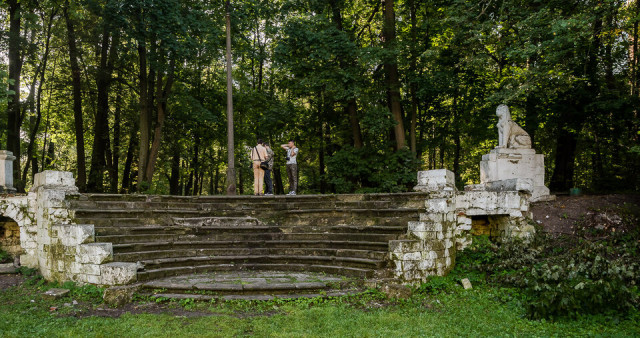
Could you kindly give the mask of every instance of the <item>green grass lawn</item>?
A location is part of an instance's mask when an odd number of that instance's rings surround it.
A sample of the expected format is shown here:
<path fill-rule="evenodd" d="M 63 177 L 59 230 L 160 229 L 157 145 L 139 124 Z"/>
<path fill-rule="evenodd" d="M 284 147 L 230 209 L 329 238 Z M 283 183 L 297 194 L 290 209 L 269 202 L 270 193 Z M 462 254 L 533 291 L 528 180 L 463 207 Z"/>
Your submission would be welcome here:
<path fill-rule="evenodd" d="M 332 337 L 341 336 L 362 337 L 425 336 L 640 336 L 640 315 L 636 312 L 625 318 L 610 316 L 587 316 L 577 320 L 535 321 L 525 318 L 525 312 L 518 299 L 516 290 L 485 286 L 479 286 L 472 290 L 464 290 L 458 285 L 446 293 L 430 294 L 417 294 L 404 301 L 387 300 L 380 293 L 372 292 L 356 297 L 328 300 L 304 300 L 294 301 L 197 303 L 189 302 L 165 302 L 159 307 L 146 298 L 135 301 L 142 307 L 147 304 L 174 314 L 125 313 L 116 318 L 86 316 L 99 307 L 104 307 L 92 288 L 74 288 L 71 295 L 56 301 L 45 300 L 39 295 L 51 285 L 38 282 L 0 291 L 0 337 L 47 337 L 51 336 L 72 337 L 138 337 L 237 336 L 247 335 L 262 336 L 321 336 Z M 80 303 L 75 306 L 64 306 L 75 299 Z M 50 310 L 51 305 L 58 308 L 54 311 Z"/>

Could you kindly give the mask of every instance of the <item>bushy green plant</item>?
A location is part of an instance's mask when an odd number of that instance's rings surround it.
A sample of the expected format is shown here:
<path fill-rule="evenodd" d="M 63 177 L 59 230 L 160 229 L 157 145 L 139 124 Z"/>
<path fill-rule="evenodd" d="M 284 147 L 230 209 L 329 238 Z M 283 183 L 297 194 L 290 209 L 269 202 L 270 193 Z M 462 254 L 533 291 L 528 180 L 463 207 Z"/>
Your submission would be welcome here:
<path fill-rule="evenodd" d="M 409 150 L 394 151 L 386 148 L 380 148 L 366 147 L 359 149 L 348 146 L 332 155 L 327 161 L 328 173 L 328 182 L 333 185 L 337 193 L 368 192 L 399 192 L 406 191 L 416 183 L 416 173 L 420 163 Z"/>
<path fill-rule="evenodd" d="M 638 306 L 638 291 L 637 284 L 640 280 L 640 276 L 637 263 L 623 257 L 617 258 L 607 257 L 606 253 L 607 249 L 605 244 L 586 242 L 582 248 L 568 254 L 546 259 L 542 264 L 534 265 L 525 277 L 526 287 L 525 292 L 530 300 L 528 304 L 528 312 L 532 318 L 545 318 L 563 316 L 578 316 L 582 314 L 592 314 L 613 311 L 624 313 Z"/>
<path fill-rule="evenodd" d="M 594 314 L 608 312 L 627 313 L 631 310 L 640 306 L 638 286 L 640 282 L 640 253 L 637 243 L 640 238 L 637 227 L 637 217 L 632 215 L 624 218 L 627 225 L 624 229 L 606 236 L 592 237 L 589 226 L 580 227 L 576 236 L 551 237 L 540 230 L 528 244 L 518 240 L 505 241 L 499 244 L 491 243 L 487 237 L 476 237 L 472 246 L 457 256 L 457 264 L 454 274 L 484 273 L 491 282 L 513 287 L 520 287 L 524 296 L 528 315 L 532 318 L 553 318 L 565 316 L 575 317 L 584 314 Z"/>
<path fill-rule="evenodd" d="M 435 294 L 451 292 L 458 288 L 459 288 L 458 282 L 450 275 L 448 276 L 434 276 L 429 278 L 427 282 L 421 284 L 416 291 L 417 293 L 430 294 Z"/>
<path fill-rule="evenodd" d="M 11 255 L 5 251 L 1 249 L 0 250 L 0 263 L 3 263 L 10 262 L 12 259 Z"/>

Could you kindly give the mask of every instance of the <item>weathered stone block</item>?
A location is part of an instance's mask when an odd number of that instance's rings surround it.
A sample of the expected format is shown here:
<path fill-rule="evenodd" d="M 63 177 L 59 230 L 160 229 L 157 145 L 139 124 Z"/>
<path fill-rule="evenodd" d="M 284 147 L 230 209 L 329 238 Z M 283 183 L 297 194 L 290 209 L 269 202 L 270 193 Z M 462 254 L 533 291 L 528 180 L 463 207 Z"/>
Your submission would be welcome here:
<path fill-rule="evenodd" d="M 487 191 L 494 191 L 498 192 L 505 191 L 523 191 L 529 193 L 533 192 L 534 185 L 532 179 L 528 178 L 512 178 L 496 181 L 487 182 L 485 185 Z"/>
<path fill-rule="evenodd" d="M 48 299 L 56 299 L 61 298 L 68 294 L 71 291 L 68 289 L 57 288 L 53 288 L 48 290 L 42 294 L 43 298 Z"/>
<path fill-rule="evenodd" d="M 6 193 L 4 192 L 13 193 L 17 190 L 13 186 L 13 162 L 16 158 L 11 151 L 4 150 L 0 150 L 0 193 Z"/>
<path fill-rule="evenodd" d="M 461 283 L 463 287 L 465 290 L 470 289 L 472 289 L 472 285 L 468 278 L 465 278 L 461 280 Z"/>
<path fill-rule="evenodd" d="M 421 241 L 413 240 L 390 240 L 389 243 L 389 248 L 390 252 L 412 252 L 421 251 L 423 247 Z"/>
<path fill-rule="evenodd" d="M 43 187 L 49 189 L 53 189 L 71 191 L 77 191 L 77 187 L 75 185 L 75 180 L 72 173 L 69 172 L 47 170 L 42 172 L 38 173 L 34 176 L 34 183 L 32 187 L 33 190 Z"/>
<path fill-rule="evenodd" d="M 454 173 L 448 170 L 444 169 L 435 170 L 423 171 L 418 172 L 418 185 L 414 187 L 415 191 L 431 192 L 432 191 L 455 191 L 455 177 Z"/>
<path fill-rule="evenodd" d="M 444 198 L 439 198 L 435 199 L 430 199 L 425 202 L 426 210 L 429 213 L 445 213 L 449 211 L 449 206 L 448 199 Z"/>
<path fill-rule="evenodd" d="M 109 263 L 100 265 L 102 279 L 100 283 L 104 285 L 119 285 L 128 284 L 137 281 L 137 263 L 112 262 L 114 263 Z"/>
<path fill-rule="evenodd" d="M 408 231 L 411 232 L 437 231 L 442 231 L 442 223 L 428 222 L 420 221 L 416 222 L 414 221 L 410 221 L 412 222 L 408 222 Z"/>
<path fill-rule="evenodd" d="M 116 307 L 120 307 L 125 305 L 131 302 L 135 293 L 141 288 L 137 285 L 131 286 L 118 286 L 112 287 L 105 289 L 103 295 L 103 299 L 105 303 L 111 306 Z"/>
<path fill-rule="evenodd" d="M 77 245 L 89 243 L 94 241 L 94 225 L 56 225 L 51 228 L 57 231 L 59 239 L 64 246 L 77 246 Z"/>
<path fill-rule="evenodd" d="M 99 276 L 101 273 L 100 265 L 94 264 L 81 264 L 80 273 L 88 275 L 92 275 Z"/>
<path fill-rule="evenodd" d="M 112 243 L 91 243 L 87 244 L 83 244 L 78 246 L 78 262 L 82 263 L 101 264 L 109 262 L 113 259 L 113 248 Z"/>
<path fill-rule="evenodd" d="M 422 259 L 422 256 L 420 252 L 410 252 L 412 253 L 407 253 L 403 254 L 401 259 L 404 261 L 417 261 Z"/>
<path fill-rule="evenodd" d="M 94 284 L 96 285 L 100 285 L 102 284 L 102 280 L 101 276 L 97 275 L 81 274 L 85 276 L 86 283 Z"/>
<path fill-rule="evenodd" d="M 419 216 L 419 221 L 427 222 L 440 223 L 444 221 L 444 218 L 443 213 L 420 213 Z"/>

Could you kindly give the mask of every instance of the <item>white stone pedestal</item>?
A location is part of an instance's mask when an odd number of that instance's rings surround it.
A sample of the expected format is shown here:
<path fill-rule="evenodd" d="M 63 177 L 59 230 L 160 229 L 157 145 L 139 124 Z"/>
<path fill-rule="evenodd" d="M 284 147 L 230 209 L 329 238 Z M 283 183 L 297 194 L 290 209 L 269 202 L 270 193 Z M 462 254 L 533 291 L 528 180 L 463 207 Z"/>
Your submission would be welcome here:
<path fill-rule="evenodd" d="M 530 180 L 531 184 L 531 201 L 547 200 L 552 198 L 549 194 L 549 190 L 545 185 L 544 178 L 545 174 L 544 169 L 544 155 L 536 153 L 534 149 L 495 148 L 489 154 L 483 155 L 480 165 L 480 176 L 481 184 L 489 185 L 492 182 L 516 179 L 525 180 Z"/>
<path fill-rule="evenodd" d="M 418 184 L 414 187 L 414 191 L 426 192 L 441 191 L 452 191 L 456 190 L 455 185 L 455 176 L 453 172 L 445 169 L 436 169 L 438 170 L 419 171 L 417 176 Z"/>
<path fill-rule="evenodd" d="M 0 193 L 12 193 L 17 190 L 13 187 L 13 162 L 16 158 L 12 152 L 4 150 L 0 150 Z"/>

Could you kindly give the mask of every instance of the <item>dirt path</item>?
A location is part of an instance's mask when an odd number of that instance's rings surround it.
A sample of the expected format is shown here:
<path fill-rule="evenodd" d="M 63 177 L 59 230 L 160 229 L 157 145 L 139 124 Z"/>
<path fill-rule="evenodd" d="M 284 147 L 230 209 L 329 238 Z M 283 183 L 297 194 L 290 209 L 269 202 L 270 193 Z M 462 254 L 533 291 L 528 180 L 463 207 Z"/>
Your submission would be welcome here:
<path fill-rule="evenodd" d="M 534 216 L 533 219 L 542 226 L 545 231 L 552 233 L 574 234 L 576 222 L 587 219 L 591 219 L 596 227 L 608 228 L 613 223 L 617 222 L 619 218 L 617 214 L 620 208 L 624 207 L 632 209 L 640 210 L 640 195 L 629 195 L 616 194 L 612 195 L 594 195 L 572 196 L 558 196 L 555 201 L 547 202 L 540 202 L 532 204 L 531 210 Z"/>

